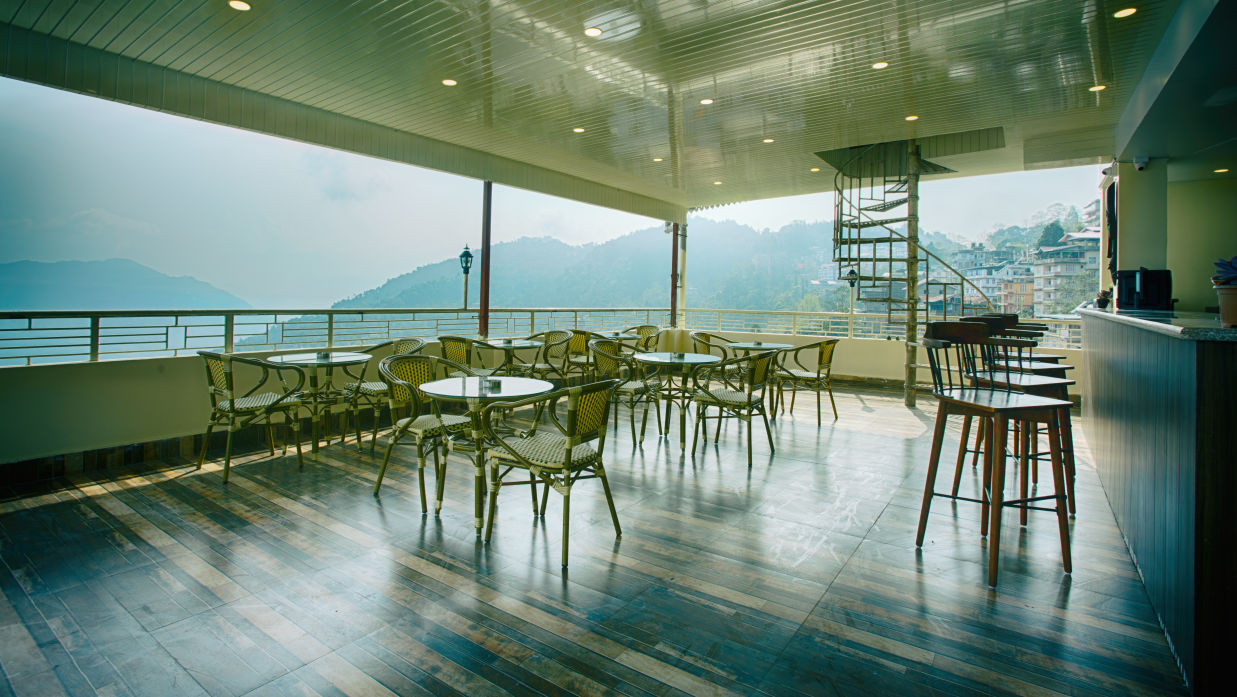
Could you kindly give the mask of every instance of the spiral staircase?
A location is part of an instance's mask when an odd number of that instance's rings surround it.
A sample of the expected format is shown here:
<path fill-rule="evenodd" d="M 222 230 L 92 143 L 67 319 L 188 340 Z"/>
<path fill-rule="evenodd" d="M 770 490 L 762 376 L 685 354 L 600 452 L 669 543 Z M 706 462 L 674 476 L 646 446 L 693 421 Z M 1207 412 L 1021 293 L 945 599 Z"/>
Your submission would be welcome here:
<path fill-rule="evenodd" d="M 888 324 L 905 325 L 906 359 L 906 405 L 914 406 L 917 367 L 917 345 L 921 324 L 995 309 L 989 298 L 953 267 L 918 244 L 918 188 L 921 177 L 953 172 L 948 168 L 921 158 L 919 146 L 913 141 L 896 141 L 818 153 L 835 168 L 834 261 L 838 264 L 839 278 L 855 282 L 856 302 L 884 306 Z"/>

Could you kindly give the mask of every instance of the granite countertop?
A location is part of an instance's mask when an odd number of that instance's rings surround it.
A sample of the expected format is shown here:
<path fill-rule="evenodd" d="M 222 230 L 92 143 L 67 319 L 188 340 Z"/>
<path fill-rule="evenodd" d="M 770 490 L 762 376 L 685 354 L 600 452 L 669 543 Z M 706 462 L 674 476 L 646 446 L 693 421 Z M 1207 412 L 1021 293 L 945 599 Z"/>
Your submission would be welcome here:
<path fill-rule="evenodd" d="M 1218 314 L 1195 312 L 1136 310 L 1106 310 L 1084 309 L 1079 311 L 1085 317 L 1101 318 L 1126 324 L 1188 340 L 1237 342 L 1237 328 L 1222 328 Z"/>

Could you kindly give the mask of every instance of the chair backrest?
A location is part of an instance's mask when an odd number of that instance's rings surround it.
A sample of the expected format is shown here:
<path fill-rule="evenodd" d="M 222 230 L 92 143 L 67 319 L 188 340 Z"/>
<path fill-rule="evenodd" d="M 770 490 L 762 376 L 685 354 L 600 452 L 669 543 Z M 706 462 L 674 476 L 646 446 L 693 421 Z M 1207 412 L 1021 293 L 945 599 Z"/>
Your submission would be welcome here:
<path fill-rule="evenodd" d="M 749 395 L 763 392 L 767 383 L 773 367 L 776 355 L 775 350 L 752 354 L 747 357 L 745 384 Z"/>
<path fill-rule="evenodd" d="M 720 356 L 723 360 L 727 360 L 730 356 L 729 352 L 726 346 L 729 342 L 723 338 L 715 335 L 704 332 L 692 332 L 690 335 L 695 352 Z"/>
<path fill-rule="evenodd" d="M 1012 374 L 1017 371 L 1013 366 L 1023 359 L 1024 349 L 1034 346 L 1035 342 L 1023 339 L 994 336 L 986 323 L 969 321 L 931 322 L 926 325 L 922 345 L 927 349 L 934 391 L 963 387 L 977 382 L 988 388 L 1007 392 L 1013 390 Z"/>
<path fill-rule="evenodd" d="M 464 337 L 449 335 L 446 335 L 437 337 L 440 344 L 441 356 L 446 359 L 462 365 L 470 365 L 472 357 L 472 340 L 468 338 Z"/>
<path fill-rule="evenodd" d="M 596 339 L 589 342 L 589 347 L 594 357 L 594 363 L 598 376 L 604 379 L 614 379 L 623 377 L 624 369 L 628 366 L 622 357 L 620 342 L 607 339 Z"/>
<path fill-rule="evenodd" d="M 641 351 L 650 351 L 656 348 L 658 336 L 662 330 L 656 325 L 639 325 L 627 329 L 624 333 L 634 333 L 639 337 L 635 343 L 637 349 Z"/>
<path fill-rule="evenodd" d="M 392 354 L 401 354 L 406 355 L 418 353 L 427 343 L 423 338 L 413 338 L 401 338 L 393 340 L 392 345 Z"/>
<path fill-rule="evenodd" d="M 538 353 L 539 357 L 537 362 L 552 364 L 561 364 L 567 352 L 567 345 L 572 337 L 572 332 L 565 330 L 549 330 L 527 337 L 531 340 L 540 340 L 543 344 Z"/>
<path fill-rule="evenodd" d="M 231 359 L 228 355 L 205 351 L 198 351 L 198 355 L 204 358 L 209 392 L 213 406 L 223 400 L 232 400 L 234 396 L 234 391 Z"/>
<path fill-rule="evenodd" d="M 414 417 L 423 413 L 422 407 L 428 397 L 420 391 L 420 386 L 428 382 L 442 378 L 453 372 L 471 373 L 466 366 L 435 356 L 404 354 L 392 354 L 379 362 L 379 373 L 388 386 L 390 403 L 395 404 L 411 404 Z"/>
<path fill-rule="evenodd" d="M 831 365 L 836 348 L 840 340 L 838 339 L 829 339 L 817 343 L 818 352 L 816 365 L 818 374 L 828 375 L 831 370 Z"/>
<path fill-rule="evenodd" d="M 619 383 L 619 380 L 606 380 L 566 389 L 568 399 L 567 420 L 564 434 L 567 440 L 566 445 L 569 459 L 572 447 L 594 440 L 599 440 L 597 448 L 598 453 L 602 453 L 609 409 L 613 392 Z"/>
<path fill-rule="evenodd" d="M 574 355 L 580 355 L 587 354 L 589 341 L 599 337 L 592 332 L 585 330 L 573 329 L 567 346 L 568 353 Z"/>

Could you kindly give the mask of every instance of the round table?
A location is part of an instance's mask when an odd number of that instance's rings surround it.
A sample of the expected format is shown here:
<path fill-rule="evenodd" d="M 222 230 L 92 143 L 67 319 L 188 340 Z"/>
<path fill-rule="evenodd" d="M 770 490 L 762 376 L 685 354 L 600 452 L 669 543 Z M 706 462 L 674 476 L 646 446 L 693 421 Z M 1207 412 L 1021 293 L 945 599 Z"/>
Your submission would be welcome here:
<path fill-rule="evenodd" d="M 332 351 L 296 353 L 271 356 L 267 359 L 274 363 L 298 366 L 307 369 L 309 384 L 308 394 L 310 398 L 312 444 L 310 453 L 317 453 L 319 449 L 320 423 L 321 412 L 329 409 L 336 403 L 331 390 L 333 368 L 367 363 L 372 358 L 368 353 Z M 323 384 L 319 384 L 318 369 L 324 369 L 326 378 Z"/>
<path fill-rule="evenodd" d="M 538 348 L 542 346 L 542 342 L 534 340 L 519 338 L 488 339 L 484 342 L 494 348 L 504 351 L 504 360 L 502 365 L 498 370 L 505 374 L 510 375 L 514 361 L 514 355 L 517 350 L 526 349 Z"/>
<path fill-rule="evenodd" d="M 521 377 L 502 376 L 498 377 L 454 377 L 423 383 L 419 390 L 437 400 L 463 402 L 468 406 L 466 415 L 470 417 L 474 452 L 475 520 L 476 534 L 481 535 L 484 512 L 484 498 L 486 490 L 484 454 L 485 450 L 485 440 L 480 416 L 481 408 L 488 402 L 516 399 L 552 392 L 555 386 L 548 381 Z"/>
<path fill-rule="evenodd" d="M 782 351 L 791 349 L 795 345 L 783 343 L 775 343 L 755 341 L 756 342 L 733 342 L 726 345 L 726 348 L 745 352 L 764 351 Z"/>
<path fill-rule="evenodd" d="M 691 392 L 689 381 L 692 370 L 700 366 L 714 364 L 721 361 L 720 357 L 709 354 L 673 352 L 649 352 L 633 354 L 632 358 L 638 362 L 656 368 L 660 377 L 664 377 L 662 384 L 662 395 L 666 400 L 665 432 L 669 433 L 670 417 L 670 407 L 672 403 L 679 407 L 680 421 L 680 449 L 685 451 L 685 442 L 686 408 L 690 402 Z M 675 376 L 681 377 L 681 381 L 677 386 L 674 381 Z"/>

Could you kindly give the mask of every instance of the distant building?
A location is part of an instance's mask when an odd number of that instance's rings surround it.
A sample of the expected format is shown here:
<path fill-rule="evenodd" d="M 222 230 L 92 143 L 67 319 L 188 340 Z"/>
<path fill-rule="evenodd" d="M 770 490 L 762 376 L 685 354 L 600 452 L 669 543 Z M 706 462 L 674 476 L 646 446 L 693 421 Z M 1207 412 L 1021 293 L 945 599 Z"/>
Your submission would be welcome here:
<path fill-rule="evenodd" d="M 1034 305 L 1038 314 L 1043 314 L 1062 300 L 1061 291 L 1068 281 L 1089 271 L 1099 269 L 1099 248 L 1100 236 L 1098 230 L 1088 228 L 1078 232 L 1068 233 L 1062 238 L 1060 245 L 1040 248 L 1036 253 L 1032 262 L 1034 282 Z"/>
<path fill-rule="evenodd" d="M 996 275 L 996 295 L 991 297 L 1002 311 L 1020 314 L 1034 310 L 1034 274 L 1032 261 L 1028 254 L 1019 259 L 1003 266 Z"/>

